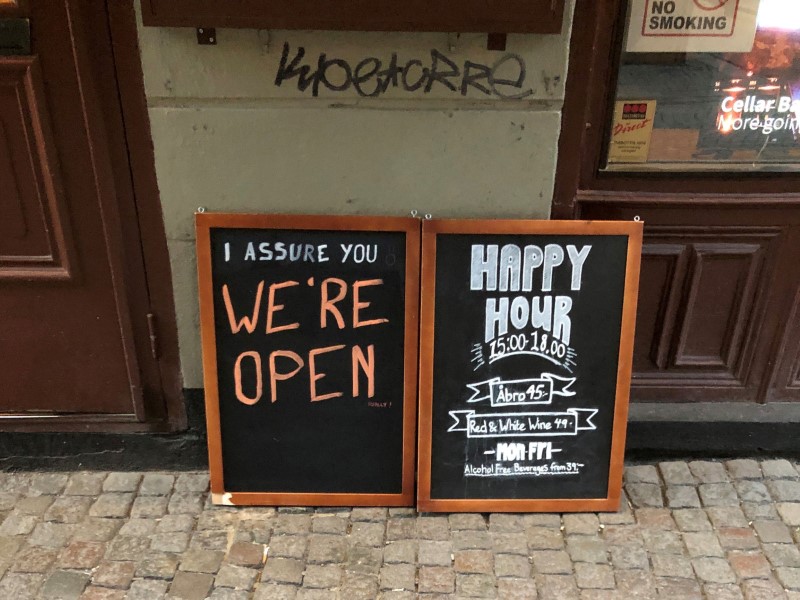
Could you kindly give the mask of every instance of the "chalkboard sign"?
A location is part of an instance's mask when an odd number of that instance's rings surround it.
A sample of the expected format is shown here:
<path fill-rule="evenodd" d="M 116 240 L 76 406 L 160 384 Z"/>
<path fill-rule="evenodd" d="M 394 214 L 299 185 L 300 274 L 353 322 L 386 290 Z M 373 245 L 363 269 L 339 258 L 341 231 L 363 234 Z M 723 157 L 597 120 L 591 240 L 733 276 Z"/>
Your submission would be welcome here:
<path fill-rule="evenodd" d="M 212 499 L 219 504 L 357 505 L 407 506 L 413 504 L 419 277 L 419 220 L 394 218 L 248 215 L 201 213 L 196 216 L 202 335 Z"/>
<path fill-rule="evenodd" d="M 425 511 L 590 511 L 617 510 L 620 497 L 642 232 L 642 223 L 526 221 L 426 221 L 423 226 L 419 471 L 418 508 Z"/>

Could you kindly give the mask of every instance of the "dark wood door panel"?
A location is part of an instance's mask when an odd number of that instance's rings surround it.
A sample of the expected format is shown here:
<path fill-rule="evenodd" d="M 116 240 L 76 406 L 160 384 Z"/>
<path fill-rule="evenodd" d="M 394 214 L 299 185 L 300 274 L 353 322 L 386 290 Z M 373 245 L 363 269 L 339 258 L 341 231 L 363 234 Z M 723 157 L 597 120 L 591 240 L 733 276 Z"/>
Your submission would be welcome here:
<path fill-rule="evenodd" d="M 633 372 L 638 373 L 663 371 L 668 368 L 671 358 L 672 335 L 683 294 L 683 287 L 687 277 L 689 254 L 688 248 L 682 244 L 659 243 L 649 240 L 643 245 L 640 277 L 639 298 L 635 340 L 635 351 L 633 361 Z M 641 306 L 648 306 L 652 310 L 643 310 Z"/>
<path fill-rule="evenodd" d="M 716 234 L 703 234 L 699 240 L 714 239 L 714 243 L 693 240 L 687 245 L 691 254 L 689 265 L 689 281 L 681 307 L 683 315 L 677 332 L 677 343 L 671 368 L 697 368 L 707 372 L 723 372 L 741 381 L 743 369 L 741 349 L 744 337 L 753 324 L 756 284 L 765 284 L 764 277 L 768 273 L 764 268 L 763 259 L 777 233 L 767 232 L 745 236 L 727 230 Z M 745 238 L 754 243 L 744 243 Z"/>
<path fill-rule="evenodd" d="M 137 37 L 135 0 L 0 0 L 0 18 L 25 18 L 30 28 L 30 49 L 25 56 L 0 56 L 0 315 L 0 430 L 43 431 L 165 431 L 184 426 L 170 273 L 156 183 Z"/>
<path fill-rule="evenodd" d="M 0 191 L 0 279 L 69 279 L 73 255 L 71 233 L 63 201 L 63 195 L 58 164 L 55 157 L 47 111 L 39 109 L 43 106 L 43 93 L 41 73 L 35 57 L 0 58 Z"/>
<path fill-rule="evenodd" d="M 765 400 L 765 379 L 769 377 L 775 337 L 786 323 L 785 317 L 768 310 L 786 294 L 780 280 L 795 243 L 790 226 L 779 210 L 768 216 L 769 211 L 739 210 L 734 216 L 729 208 L 698 206 L 689 216 L 685 208 L 632 205 L 606 201 L 580 203 L 580 218 L 631 219 L 637 216 L 646 220 L 634 356 L 632 394 L 633 400 L 665 402 L 718 401 L 756 402 Z M 685 225 L 705 218 L 716 224 L 707 226 Z"/>
<path fill-rule="evenodd" d="M 133 423 L 147 419 L 142 400 L 141 368 L 133 340 L 130 307 L 131 293 L 147 293 L 125 287 L 130 278 L 121 260 L 127 252 L 141 252 L 140 244 L 122 247 L 117 203 L 121 201 L 110 175 L 110 151 L 102 117 L 97 108 L 95 75 L 88 65 L 92 50 L 87 43 L 87 30 L 106 27 L 103 1 L 54 0 L 31 5 L 34 56 L 0 59 L 0 119 L 5 147 L 10 159 L 0 163 L 0 177 L 16 191 L 0 200 L 0 221 L 10 216 L 12 237 L 0 241 L 0 275 L 2 279 L 0 335 L 0 420 L 15 423 L 41 415 L 49 423 L 73 414 Z"/>
<path fill-rule="evenodd" d="M 763 323 L 763 300 L 757 291 L 764 288 L 772 275 L 777 254 L 779 231 L 769 229 L 760 231 L 723 229 L 671 228 L 655 226 L 646 230 L 639 304 L 634 369 L 635 387 L 694 386 L 723 388 L 729 400 L 732 392 L 742 399 L 753 393 L 750 381 L 753 354 Z"/>
<path fill-rule="evenodd" d="M 768 391 L 768 399 L 772 401 L 800 401 L 800 287 L 798 287 L 791 309 L 787 313 L 787 321 L 788 327 L 781 341 L 778 352 L 780 359 L 773 384 Z"/>
<path fill-rule="evenodd" d="M 789 300 L 785 305 L 775 307 L 785 324 L 774 350 L 773 354 L 776 367 L 767 388 L 767 400 L 776 402 L 783 401 L 800 401 L 800 227 L 794 227 L 790 234 L 790 241 L 787 245 L 793 253 L 792 260 L 787 263 L 786 270 L 781 276 L 789 288 L 788 296 Z"/>

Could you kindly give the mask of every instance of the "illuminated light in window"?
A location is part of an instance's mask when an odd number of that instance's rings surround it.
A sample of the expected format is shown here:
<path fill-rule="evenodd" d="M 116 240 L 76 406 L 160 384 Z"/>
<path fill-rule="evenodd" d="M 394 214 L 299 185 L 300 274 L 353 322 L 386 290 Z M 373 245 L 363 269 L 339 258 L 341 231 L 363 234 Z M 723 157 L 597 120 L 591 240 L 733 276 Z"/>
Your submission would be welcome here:
<path fill-rule="evenodd" d="M 759 90 L 766 91 L 773 91 L 777 90 L 781 87 L 777 85 L 766 85 L 758 88 Z"/>
<path fill-rule="evenodd" d="M 723 91 L 731 93 L 736 93 L 741 92 L 746 90 L 748 88 L 740 87 L 742 86 L 737 86 L 735 87 L 727 88 L 723 90 Z"/>
<path fill-rule="evenodd" d="M 800 3 L 796 0 L 761 0 L 758 11 L 757 20 L 757 24 L 760 29 L 775 29 L 796 31 L 800 31 Z"/>
<path fill-rule="evenodd" d="M 718 119 L 717 127 L 719 132 L 723 134 L 729 134 L 733 129 L 733 118 L 725 118 L 721 115 Z"/>

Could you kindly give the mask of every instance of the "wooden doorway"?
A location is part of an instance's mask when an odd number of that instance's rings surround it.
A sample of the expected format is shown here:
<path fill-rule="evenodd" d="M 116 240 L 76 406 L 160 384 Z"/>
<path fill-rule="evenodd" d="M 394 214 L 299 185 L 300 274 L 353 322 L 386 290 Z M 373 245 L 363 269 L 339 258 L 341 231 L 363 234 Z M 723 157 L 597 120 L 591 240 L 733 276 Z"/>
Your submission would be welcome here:
<path fill-rule="evenodd" d="M 641 219 L 645 222 L 644 241 L 631 399 L 635 401 L 659 403 L 748 403 L 800 401 L 800 237 L 800 176 L 796 173 L 733 173 L 725 172 L 620 173 L 603 170 L 603 159 L 612 119 L 618 65 L 622 48 L 625 6 L 624 0 L 576 3 L 559 152 L 558 172 L 552 212 L 553 219 Z"/>
<path fill-rule="evenodd" d="M 170 431 L 181 427 L 185 420 L 180 391 L 174 313 L 166 245 L 156 185 L 132 3 L 101 0 L 0 1 L 0 19 L 27 19 L 30 29 L 30 50 L 0 56 L 0 310 L 4 316 L 0 328 L 0 429 L 40 431 Z"/>

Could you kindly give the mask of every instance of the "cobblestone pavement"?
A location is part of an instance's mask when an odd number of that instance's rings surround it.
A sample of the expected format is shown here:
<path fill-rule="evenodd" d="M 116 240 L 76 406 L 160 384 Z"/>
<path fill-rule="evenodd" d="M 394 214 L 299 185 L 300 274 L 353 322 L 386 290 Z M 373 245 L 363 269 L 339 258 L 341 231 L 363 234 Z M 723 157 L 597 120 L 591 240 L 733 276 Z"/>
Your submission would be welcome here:
<path fill-rule="evenodd" d="M 151 600 L 160 598 L 261 600 L 461 598 L 544 599 L 668 598 L 675 600 L 693 598 L 767 600 L 800 597 L 800 476 L 796 464 L 786 460 L 737 460 L 729 461 L 666 462 L 626 467 L 626 501 L 616 514 L 418 514 L 410 509 L 219 508 L 207 500 L 208 479 L 206 473 L 0 473 L 0 600 L 32 598 L 132 599 Z"/>

